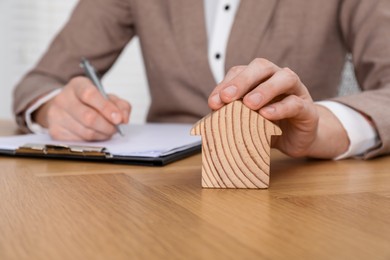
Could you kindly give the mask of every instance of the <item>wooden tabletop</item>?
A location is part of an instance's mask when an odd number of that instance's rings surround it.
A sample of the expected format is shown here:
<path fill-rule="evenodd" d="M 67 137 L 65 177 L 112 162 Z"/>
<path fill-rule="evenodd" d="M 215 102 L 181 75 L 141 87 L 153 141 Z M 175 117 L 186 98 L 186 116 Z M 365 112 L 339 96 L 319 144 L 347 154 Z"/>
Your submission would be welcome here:
<path fill-rule="evenodd" d="M 276 151 L 272 152 L 270 188 L 266 190 L 201 189 L 201 157 L 197 155 L 163 167 L 148 167 L 69 161 L 0 157 L 0 259 L 390 259 L 390 156 L 367 161 L 354 160 L 332 161 L 289 159 Z M 3 120 L 0 124 L 0 135 L 14 134 L 15 126 Z"/>

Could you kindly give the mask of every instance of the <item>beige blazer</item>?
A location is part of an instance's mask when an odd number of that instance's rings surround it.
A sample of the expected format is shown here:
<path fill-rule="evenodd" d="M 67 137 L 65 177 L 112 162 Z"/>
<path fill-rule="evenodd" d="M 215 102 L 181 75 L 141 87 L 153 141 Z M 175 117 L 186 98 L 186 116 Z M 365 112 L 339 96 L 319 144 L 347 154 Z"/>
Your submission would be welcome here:
<path fill-rule="evenodd" d="M 169 122 L 194 122 L 210 112 L 207 103 L 208 96 L 216 84 L 212 76 L 207 59 L 207 41 L 204 20 L 203 0 L 81 0 L 68 23 L 58 35 L 36 67 L 27 74 L 16 87 L 14 94 L 14 110 L 19 126 L 24 127 L 23 112 L 32 101 L 51 90 L 62 87 L 73 77 L 84 74 L 79 66 L 80 57 L 88 57 L 102 75 L 106 72 L 132 37 L 138 36 L 141 44 L 152 101 L 148 116 L 148 121 Z M 338 97 L 337 100 L 371 117 L 377 128 L 382 142 L 378 149 L 367 154 L 367 157 L 390 152 L 390 119 L 388 105 L 390 101 L 390 0 L 384 0 L 242 0 L 229 38 L 226 57 L 226 70 L 235 65 L 247 64 L 256 57 L 266 58 L 281 66 L 290 68 L 296 72 L 310 91 L 315 100 L 331 99 L 337 95 L 342 71 L 347 53 L 352 53 L 358 82 L 363 92 L 352 96 Z"/>

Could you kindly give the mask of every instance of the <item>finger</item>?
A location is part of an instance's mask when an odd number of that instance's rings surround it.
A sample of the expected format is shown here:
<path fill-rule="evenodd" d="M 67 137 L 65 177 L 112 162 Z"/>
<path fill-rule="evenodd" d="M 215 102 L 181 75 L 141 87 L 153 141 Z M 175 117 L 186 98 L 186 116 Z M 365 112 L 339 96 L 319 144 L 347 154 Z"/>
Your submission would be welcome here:
<path fill-rule="evenodd" d="M 120 111 L 110 100 L 105 98 L 92 83 L 89 79 L 85 78 L 86 79 L 78 81 L 77 86 L 73 85 L 75 89 L 75 94 L 78 99 L 83 103 L 91 107 L 96 110 L 100 113 L 109 121 L 115 125 L 121 123 L 123 119 Z"/>
<path fill-rule="evenodd" d="M 259 58 L 252 61 L 242 72 L 237 75 L 231 80 L 225 84 L 220 91 L 220 97 L 223 103 L 228 103 L 241 98 L 251 90 L 261 83 L 266 80 L 270 77 L 275 73 L 280 70 L 280 68 L 268 60 Z"/>
<path fill-rule="evenodd" d="M 112 131 L 112 133 L 104 134 L 100 132 L 90 128 L 86 127 L 81 124 L 70 115 L 61 111 L 49 110 L 49 117 L 54 119 L 49 121 L 49 132 L 50 136 L 54 139 L 68 141 L 89 141 L 106 140 L 110 138 L 115 132 L 115 130 Z"/>
<path fill-rule="evenodd" d="M 277 121 L 285 119 L 292 119 L 292 118 L 296 121 L 300 121 L 301 124 L 307 122 L 308 124 L 312 124 L 313 118 L 317 118 L 316 114 L 316 110 L 312 102 L 306 100 L 294 95 L 289 95 L 280 101 L 271 104 L 264 107 L 259 110 L 259 113 L 266 118 L 272 121 Z M 301 125 L 304 126 L 305 124 Z"/>
<path fill-rule="evenodd" d="M 77 84 L 67 86 L 59 95 L 54 98 L 48 110 L 48 117 L 50 122 L 50 126 L 55 128 L 57 126 L 68 129 L 80 138 L 77 139 L 90 140 L 97 139 L 95 140 L 106 139 L 113 135 L 116 131 L 115 125 L 109 121 L 98 111 L 84 103 L 80 101 L 75 93 L 75 87 L 80 86 Z M 59 135 L 56 134 L 60 128 L 52 135 L 59 139 Z"/>
<path fill-rule="evenodd" d="M 240 66 L 235 66 L 230 69 L 229 70 L 226 75 L 222 82 L 221 80 L 221 82 L 220 85 L 230 81 L 243 71 L 245 70 L 247 66 L 245 65 L 238 65 Z"/>
<path fill-rule="evenodd" d="M 294 72 L 287 68 L 285 68 L 278 71 L 271 77 L 267 80 L 259 85 L 247 94 L 245 96 L 243 100 L 244 104 L 250 108 L 254 110 L 258 110 L 263 106 L 276 99 L 281 95 L 295 95 L 306 99 L 311 100 L 310 94 L 299 78 Z"/>
<path fill-rule="evenodd" d="M 53 126 L 48 128 L 49 132 L 50 137 L 55 140 L 66 141 L 84 141 L 82 138 L 76 135 L 69 130 L 65 128 L 60 127 L 57 125 Z"/>
<path fill-rule="evenodd" d="M 106 119 L 102 114 L 98 111 L 82 102 L 78 99 L 73 91 L 68 91 L 55 97 L 51 107 L 49 116 L 52 121 L 57 121 L 62 118 L 57 115 L 63 115 L 71 118 L 84 128 L 87 128 L 99 132 L 105 136 L 110 136 L 116 129 L 114 124 Z M 79 137 L 83 137 L 82 129 L 77 129 Z M 91 139 L 87 137 L 93 134 L 92 133 L 88 133 L 86 139 Z M 64 125 L 65 129 L 69 126 Z M 65 121 L 61 121 L 61 123 Z"/>
<path fill-rule="evenodd" d="M 117 107 L 120 112 L 121 112 L 123 121 L 121 122 L 127 124 L 129 121 L 129 119 L 131 111 L 131 106 L 129 102 L 120 98 L 115 95 L 110 94 L 109 97 L 113 104 L 114 103 Z"/>
<path fill-rule="evenodd" d="M 240 73 L 247 67 L 245 66 L 233 66 L 228 72 L 225 77 L 215 88 L 210 95 L 208 101 L 209 107 L 215 110 L 218 109 L 224 105 L 220 97 L 220 92 L 222 88 L 226 85 L 226 83 L 230 81 Z"/>
<path fill-rule="evenodd" d="M 110 136 L 116 132 L 116 126 L 109 121 L 94 109 L 90 107 L 86 106 L 79 107 L 79 112 L 70 116 L 81 125 L 85 129 L 78 129 L 78 134 L 87 139 L 92 139 L 89 137 L 95 133 L 87 133 L 83 132 L 91 130 L 102 135 L 106 136 Z"/>

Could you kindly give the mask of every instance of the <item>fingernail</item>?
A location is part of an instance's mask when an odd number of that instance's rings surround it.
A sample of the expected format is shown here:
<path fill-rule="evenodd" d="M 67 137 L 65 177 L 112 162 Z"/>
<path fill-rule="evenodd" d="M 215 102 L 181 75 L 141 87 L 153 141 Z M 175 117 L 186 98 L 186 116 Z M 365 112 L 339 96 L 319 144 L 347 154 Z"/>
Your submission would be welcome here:
<path fill-rule="evenodd" d="M 111 118 L 114 124 L 119 124 L 121 119 L 120 118 L 119 114 L 115 112 L 114 111 L 111 115 Z"/>
<path fill-rule="evenodd" d="M 251 95 L 247 97 L 247 101 L 252 105 L 255 106 L 259 106 L 261 104 L 262 98 L 261 94 L 257 93 L 255 93 L 251 94 Z"/>
<path fill-rule="evenodd" d="M 276 111 L 275 107 L 271 106 L 268 106 L 261 109 L 261 110 L 266 113 L 271 114 L 275 112 Z"/>
<path fill-rule="evenodd" d="M 237 93 L 237 87 L 233 86 L 230 86 L 222 90 L 223 94 L 230 98 L 236 97 L 235 96 Z"/>
<path fill-rule="evenodd" d="M 213 103 L 216 105 L 221 105 L 222 103 L 222 102 L 218 93 L 214 95 L 211 97 L 212 104 Z"/>

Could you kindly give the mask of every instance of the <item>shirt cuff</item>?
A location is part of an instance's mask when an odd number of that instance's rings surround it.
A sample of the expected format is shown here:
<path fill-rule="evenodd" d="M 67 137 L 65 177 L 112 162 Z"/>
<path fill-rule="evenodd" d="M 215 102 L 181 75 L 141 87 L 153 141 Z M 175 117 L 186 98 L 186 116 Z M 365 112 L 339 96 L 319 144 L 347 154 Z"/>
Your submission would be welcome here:
<path fill-rule="evenodd" d="M 378 139 L 378 135 L 375 129 L 367 120 L 362 114 L 351 108 L 347 106 L 337 102 L 331 101 L 321 101 L 315 103 L 325 107 L 331 111 L 339 120 L 343 126 L 346 131 L 349 138 L 350 144 L 348 150 L 344 153 L 333 159 L 338 160 L 347 158 L 360 156 L 371 149 L 376 147 Z"/>
<path fill-rule="evenodd" d="M 25 121 L 28 129 L 32 132 L 37 134 L 40 133 L 48 133 L 48 130 L 32 120 L 32 113 L 36 111 L 40 106 L 56 96 L 57 95 L 63 90 L 61 89 L 56 89 L 39 99 L 25 111 Z"/>

